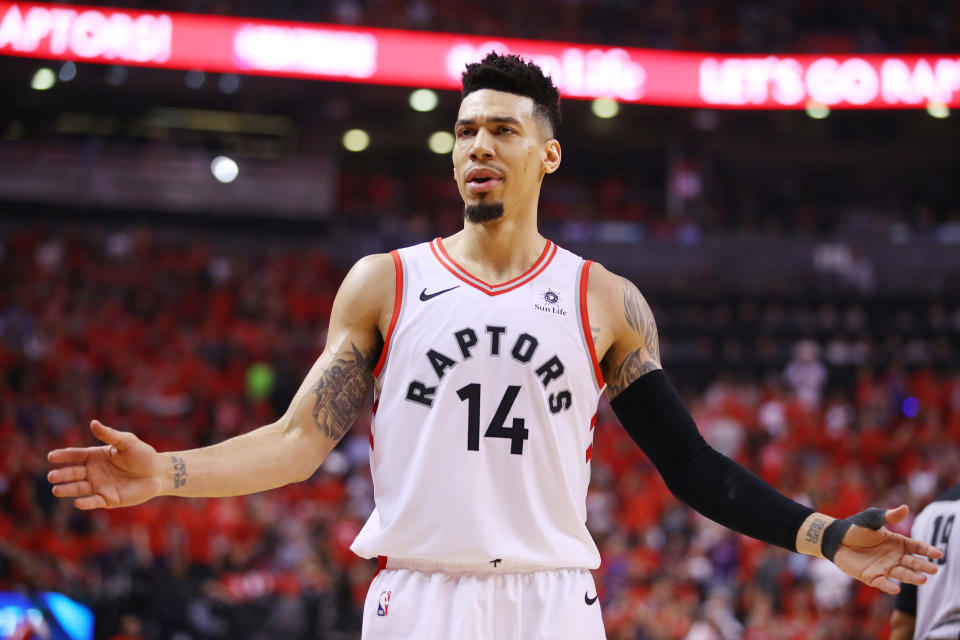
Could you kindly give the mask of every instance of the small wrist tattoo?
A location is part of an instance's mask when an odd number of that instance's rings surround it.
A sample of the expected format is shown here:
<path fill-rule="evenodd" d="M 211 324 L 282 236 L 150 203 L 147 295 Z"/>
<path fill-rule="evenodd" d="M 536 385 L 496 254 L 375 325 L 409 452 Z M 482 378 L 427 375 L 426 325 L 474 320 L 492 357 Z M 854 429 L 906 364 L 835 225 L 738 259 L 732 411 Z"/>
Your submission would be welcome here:
<path fill-rule="evenodd" d="M 186 485 L 187 479 L 187 471 L 185 461 L 181 458 L 172 456 L 172 458 L 174 469 L 174 475 L 173 479 L 174 485 L 174 489 L 178 489 Z"/>
<path fill-rule="evenodd" d="M 823 519 L 818 518 L 811 522 L 805 534 L 805 541 L 814 545 L 818 545 L 820 541 L 821 535 L 827 524 Z"/>

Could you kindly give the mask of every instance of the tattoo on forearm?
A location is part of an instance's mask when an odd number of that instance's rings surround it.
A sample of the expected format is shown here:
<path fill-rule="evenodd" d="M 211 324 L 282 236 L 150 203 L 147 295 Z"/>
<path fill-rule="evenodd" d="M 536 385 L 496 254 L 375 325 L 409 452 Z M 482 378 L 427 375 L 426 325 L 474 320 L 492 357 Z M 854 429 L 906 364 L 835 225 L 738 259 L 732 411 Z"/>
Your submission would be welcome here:
<path fill-rule="evenodd" d="M 175 456 L 171 456 L 173 464 L 174 472 L 173 481 L 174 485 L 174 489 L 178 489 L 184 487 L 187 481 L 187 470 L 185 462 L 183 459 Z"/>
<path fill-rule="evenodd" d="M 816 546 L 820 544 L 821 535 L 827 524 L 825 520 L 818 518 L 810 522 L 804 537 L 805 541 Z"/>
<path fill-rule="evenodd" d="M 612 399 L 638 378 L 649 372 L 660 368 L 659 338 L 655 321 L 650 307 L 637 288 L 630 282 L 624 280 L 623 289 L 624 313 L 627 324 L 641 339 L 644 346 L 629 354 L 617 365 L 613 375 L 607 378 L 607 396 Z"/>
<path fill-rule="evenodd" d="M 336 441 L 340 440 L 353 424 L 368 397 L 374 382 L 372 372 L 379 355 L 379 348 L 363 352 L 351 342 L 352 353 L 339 352 L 334 361 L 323 373 L 318 384 L 312 391 L 316 396 L 313 414 L 316 425 L 328 437 Z"/>

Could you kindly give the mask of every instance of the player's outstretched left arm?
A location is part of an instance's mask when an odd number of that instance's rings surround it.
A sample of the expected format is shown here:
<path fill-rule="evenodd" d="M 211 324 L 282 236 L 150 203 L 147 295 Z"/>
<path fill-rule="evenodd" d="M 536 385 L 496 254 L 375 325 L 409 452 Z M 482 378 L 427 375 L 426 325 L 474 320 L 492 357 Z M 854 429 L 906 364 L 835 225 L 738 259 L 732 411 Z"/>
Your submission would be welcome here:
<path fill-rule="evenodd" d="M 661 367 L 657 327 L 647 302 L 631 282 L 595 264 L 588 274 L 588 313 L 594 332 L 594 341 L 612 407 L 629 435 L 644 450 L 674 495 L 712 520 L 741 533 L 793 551 L 829 558 L 851 577 L 891 594 L 900 590 L 894 579 L 913 584 L 923 584 L 926 574 L 936 573 L 936 565 L 913 554 L 937 558 L 941 552 L 933 546 L 890 532 L 883 524 L 894 524 L 906 517 L 906 506 L 886 512 L 869 511 L 840 522 L 789 499 L 753 473 L 710 447 L 700 434 L 688 410 Z"/>
<path fill-rule="evenodd" d="M 297 392 L 285 414 L 272 423 L 208 447 L 172 452 L 159 452 L 132 433 L 113 429 L 95 420 L 91 422 L 92 434 L 104 443 L 100 446 L 51 450 L 47 460 L 58 466 L 47 474 L 55 496 L 74 499 L 74 505 L 81 509 L 114 508 L 138 504 L 162 494 L 186 497 L 219 497 L 241 495 L 275 488 L 310 477 L 351 426 L 367 402 L 374 383 L 373 370 L 381 352 L 385 327 L 390 317 L 394 292 L 394 264 L 389 254 L 370 256 L 358 262 L 346 277 L 334 301 L 326 345 Z"/>

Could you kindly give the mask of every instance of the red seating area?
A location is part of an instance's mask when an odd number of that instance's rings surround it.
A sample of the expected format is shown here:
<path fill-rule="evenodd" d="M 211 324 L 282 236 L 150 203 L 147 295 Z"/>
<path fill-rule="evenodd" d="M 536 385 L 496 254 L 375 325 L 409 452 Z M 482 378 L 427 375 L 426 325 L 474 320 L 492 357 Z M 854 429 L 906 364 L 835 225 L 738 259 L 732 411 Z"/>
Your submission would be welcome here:
<path fill-rule="evenodd" d="M 160 499 L 131 509 L 83 513 L 50 496 L 44 452 L 53 447 L 91 444 L 87 423 L 92 418 L 135 433 L 160 450 L 207 445 L 275 419 L 322 348 L 329 307 L 344 272 L 320 252 L 292 243 L 214 239 L 182 229 L 57 227 L 24 223 L 0 235 L 0 437 L 5 444 L 0 455 L 0 589 L 56 589 L 90 604 L 97 614 L 99 638 L 358 638 L 360 607 L 376 565 L 353 556 L 348 547 L 373 505 L 367 460 L 369 420 L 362 417 L 321 469 L 307 482 L 248 497 L 211 500 Z M 610 639 L 862 639 L 882 637 L 893 599 L 849 581 L 833 567 L 732 534 L 679 505 L 603 403 L 595 437 L 588 519 L 604 557 L 596 576 Z M 687 402 L 708 441 L 793 497 L 834 515 L 846 515 L 870 505 L 908 504 L 916 511 L 941 487 L 960 480 L 960 371 L 942 367 L 867 367 L 860 369 L 851 392 L 829 388 L 814 396 L 799 394 L 788 380 L 736 381 L 717 371 L 710 384 L 687 394 Z"/>

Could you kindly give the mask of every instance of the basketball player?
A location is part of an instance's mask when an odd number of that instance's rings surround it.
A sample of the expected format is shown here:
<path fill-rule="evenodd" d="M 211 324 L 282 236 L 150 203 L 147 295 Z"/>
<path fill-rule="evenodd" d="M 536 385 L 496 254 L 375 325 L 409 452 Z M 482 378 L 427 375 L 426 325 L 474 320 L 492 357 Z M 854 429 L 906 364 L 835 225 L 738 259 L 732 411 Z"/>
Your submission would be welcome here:
<path fill-rule="evenodd" d="M 928 583 L 918 586 L 911 584 L 904 584 L 897 598 L 895 609 L 892 615 L 890 640 L 957 640 L 960 636 L 960 555 L 958 551 L 955 533 L 957 522 L 960 518 L 960 482 L 937 497 L 918 514 L 912 526 L 911 535 L 921 540 L 927 540 L 944 554 L 935 562 L 942 568 Z"/>
<path fill-rule="evenodd" d="M 650 308 L 633 283 L 561 248 L 537 232 L 537 208 L 542 179 L 559 168 L 562 148 L 554 135 L 560 120 L 558 92 L 538 67 L 511 56 L 489 55 L 463 73 L 463 97 L 455 127 L 453 174 L 465 204 L 463 229 L 452 236 L 360 260 L 347 274 L 333 305 L 326 346 L 281 419 L 211 447 L 161 454 L 135 436 L 93 421 L 90 428 L 105 446 L 51 451 L 53 492 L 84 510 L 134 505 L 158 495 L 229 496 L 261 491 L 309 478 L 353 423 L 372 390 L 375 398 L 370 455 L 377 506 L 351 548 L 362 557 L 377 557 L 381 570 L 370 587 L 364 611 L 364 639 L 466 640 L 597 639 L 605 637 L 591 570 L 601 558 L 584 522 L 597 403 L 604 390 L 627 431 L 650 457 L 676 496 L 726 526 L 785 548 L 831 559 L 849 575 L 891 594 L 899 589 L 892 579 L 921 584 L 936 566 L 912 554 L 940 557 L 936 547 L 892 533 L 881 525 L 902 520 L 908 508 L 871 511 L 838 521 L 792 501 L 707 445 L 661 367 L 657 329 Z"/>

